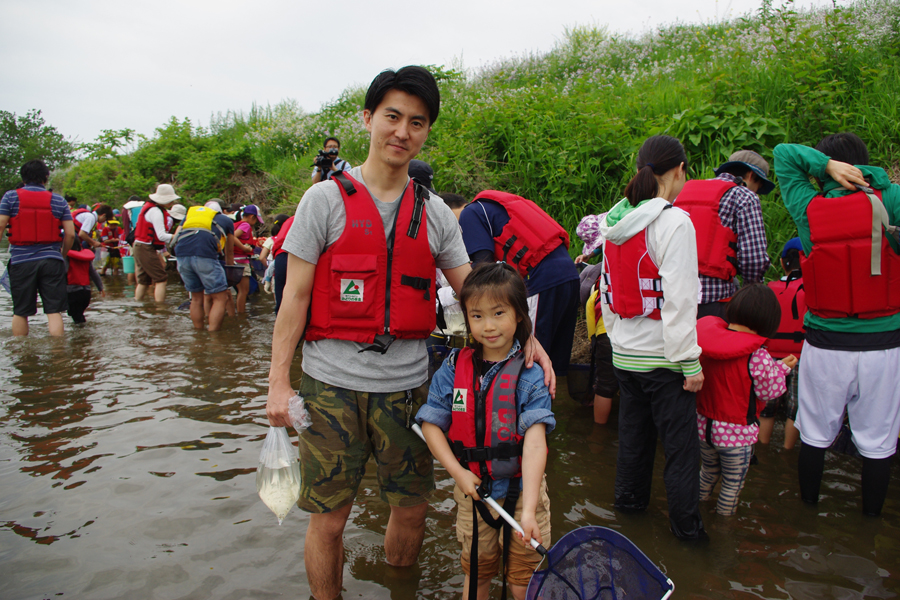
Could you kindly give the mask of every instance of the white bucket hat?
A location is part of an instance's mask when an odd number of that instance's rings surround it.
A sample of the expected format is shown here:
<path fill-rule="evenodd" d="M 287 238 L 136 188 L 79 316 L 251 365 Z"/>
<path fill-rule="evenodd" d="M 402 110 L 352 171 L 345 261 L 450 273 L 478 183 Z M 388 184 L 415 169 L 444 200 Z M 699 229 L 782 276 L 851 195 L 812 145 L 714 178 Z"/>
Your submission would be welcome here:
<path fill-rule="evenodd" d="M 180 198 L 180 196 L 176 195 L 174 188 L 168 184 L 159 184 L 155 194 L 150 194 L 149 198 L 156 203 L 162 205 L 169 204 Z"/>
<path fill-rule="evenodd" d="M 184 220 L 187 214 L 187 210 L 184 205 L 178 204 L 174 204 L 168 211 L 171 216 L 176 220 Z"/>

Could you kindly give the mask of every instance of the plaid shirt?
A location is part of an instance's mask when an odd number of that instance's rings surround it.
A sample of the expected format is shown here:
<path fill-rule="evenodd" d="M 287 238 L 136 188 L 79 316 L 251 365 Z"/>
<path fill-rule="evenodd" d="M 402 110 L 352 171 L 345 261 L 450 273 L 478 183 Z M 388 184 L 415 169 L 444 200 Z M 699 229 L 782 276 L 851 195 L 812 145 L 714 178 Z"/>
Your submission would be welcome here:
<path fill-rule="evenodd" d="M 745 187 L 739 186 L 731 189 L 724 194 L 720 202 L 719 215 L 722 224 L 737 234 L 737 251 L 738 273 L 744 283 L 761 282 L 770 262 L 767 252 L 767 242 L 760 202 L 757 194 Z M 731 297 L 739 288 L 736 278 L 730 281 L 700 275 L 700 304 L 715 302 Z M 733 182 L 739 179 L 730 174 L 724 173 L 714 179 Z"/>

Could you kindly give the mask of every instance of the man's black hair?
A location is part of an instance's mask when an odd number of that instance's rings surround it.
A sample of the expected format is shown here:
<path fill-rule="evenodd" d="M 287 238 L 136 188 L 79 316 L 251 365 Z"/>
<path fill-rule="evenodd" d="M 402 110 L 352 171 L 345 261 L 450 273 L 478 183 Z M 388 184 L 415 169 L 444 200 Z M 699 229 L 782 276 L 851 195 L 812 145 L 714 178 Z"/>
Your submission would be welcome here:
<path fill-rule="evenodd" d="M 341 143 L 339 139 L 335 137 L 331 136 L 333 137 L 328 137 L 324 140 L 323 144 L 323 148 L 327 145 L 329 141 L 335 141 L 337 144 L 339 149 L 341 147 Z"/>
<path fill-rule="evenodd" d="M 422 67 L 412 65 L 401 68 L 397 71 L 389 70 L 382 71 L 371 83 L 365 98 L 364 109 L 373 112 L 379 106 L 387 92 L 396 89 L 421 99 L 426 106 L 429 114 L 429 125 L 433 125 L 438 117 L 440 106 L 440 93 L 434 76 L 426 69 Z"/>
<path fill-rule="evenodd" d="M 23 182 L 27 185 L 39 185 L 43 186 L 49 180 L 50 170 L 42 160 L 36 159 L 27 162 L 20 168 L 20 174 Z"/>
<path fill-rule="evenodd" d="M 439 195 L 444 201 L 447 206 L 452 209 L 464 208 L 469 202 L 461 195 L 453 193 L 441 193 L 437 195 Z"/>
<path fill-rule="evenodd" d="M 850 132 L 843 132 L 829 135 L 822 139 L 816 147 L 817 150 L 834 160 L 854 165 L 869 165 L 869 155 L 865 142 L 855 134 Z"/>

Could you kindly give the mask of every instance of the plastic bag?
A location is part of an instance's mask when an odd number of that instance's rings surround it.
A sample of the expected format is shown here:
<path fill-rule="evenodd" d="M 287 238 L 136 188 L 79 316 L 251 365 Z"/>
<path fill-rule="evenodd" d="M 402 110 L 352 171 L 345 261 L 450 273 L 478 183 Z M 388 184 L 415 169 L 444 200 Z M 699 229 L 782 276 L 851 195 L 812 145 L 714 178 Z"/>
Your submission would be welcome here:
<path fill-rule="evenodd" d="M 289 404 L 288 415 L 292 425 L 299 434 L 311 425 L 311 420 L 308 412 L 305 407 L 303 397 L 296 395 L 289 399 Z"/>
<path fill-rule="evenodd" d="M 300 487 L 299 455 L 297 448 L 292 445 L 285 427 L 270 427 L 260 454 L 260 460 L 257 472 L 257 490 L 261 500 L 275 513 L 280 526 L 286 516 L 299 499 Z"/>

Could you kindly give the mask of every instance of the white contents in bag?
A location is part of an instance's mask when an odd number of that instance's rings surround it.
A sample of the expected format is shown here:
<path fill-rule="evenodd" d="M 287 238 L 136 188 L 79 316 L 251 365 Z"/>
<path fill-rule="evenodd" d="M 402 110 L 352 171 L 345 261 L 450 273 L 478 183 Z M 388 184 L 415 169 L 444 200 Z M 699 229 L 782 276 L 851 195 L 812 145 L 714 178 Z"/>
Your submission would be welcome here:
<path fill-rule="evenodd" d="M 291 444 L 285 427 L 270 427 L 260 455 L 260 461 L 257 472 L 257 490 L 261 499 L 275 514 L 280 525 L 300 496 L 300 478 L 298 449 Z"/>

